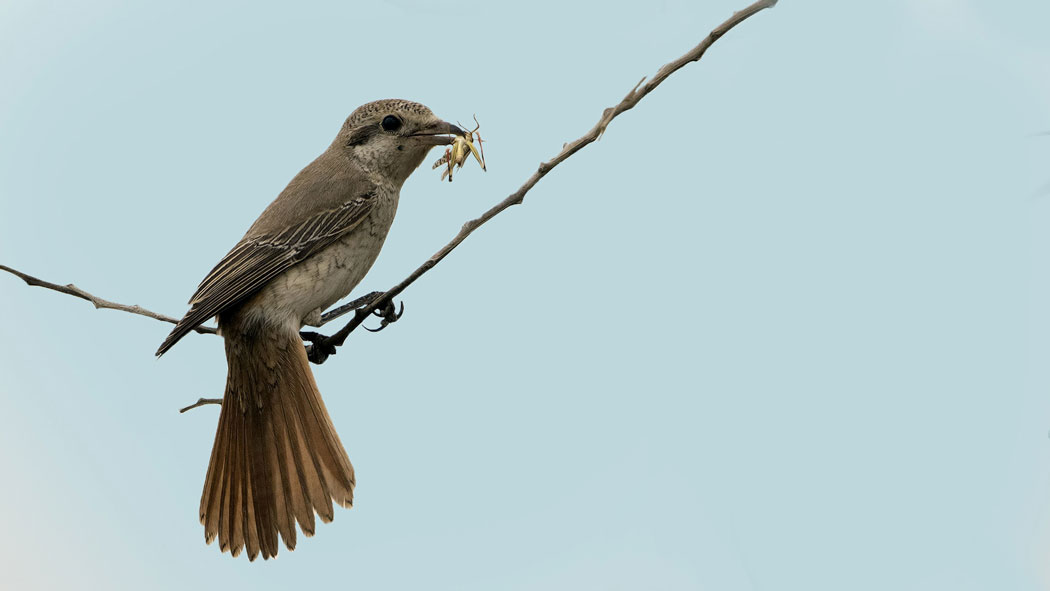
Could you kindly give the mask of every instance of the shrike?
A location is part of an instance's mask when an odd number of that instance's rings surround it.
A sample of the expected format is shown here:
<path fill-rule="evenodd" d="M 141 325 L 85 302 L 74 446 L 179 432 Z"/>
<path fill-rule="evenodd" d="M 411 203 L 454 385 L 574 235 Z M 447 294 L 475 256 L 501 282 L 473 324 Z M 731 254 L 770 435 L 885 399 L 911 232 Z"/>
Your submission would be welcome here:
<path fill-rule="evenodd" d="M 396 212 L 401 187 L 434 145 L 447 145 L 466 131 L 439 119 L 425 105 L 392 98 L 359 106 L 347 119 L 329 148 L 299 173 L 260 216 L 234 248 L 206 276 L 189 302 L 191 308 L 156 352 L 158 357 L 205 320 L 215 317 L 225 342 L 228 374 L 216 435 L 199 508 L 207 543 L 218 537 L 220 549 L 236 556 L 245 548 L 251 561 L 260 553 L 264 559 L 278 555 L 278 533 L 290 551 L 296 546 L 296 521 L 307 537 L 315 532 L 314 512 L 326 523 L 334 518 L 332 502 L 350 508 L 355 484 L 354 471 L 319 394 L 299 332 L 304 324 L 316 324 L 324 310 L 351 292 L 376 260 Z"/>

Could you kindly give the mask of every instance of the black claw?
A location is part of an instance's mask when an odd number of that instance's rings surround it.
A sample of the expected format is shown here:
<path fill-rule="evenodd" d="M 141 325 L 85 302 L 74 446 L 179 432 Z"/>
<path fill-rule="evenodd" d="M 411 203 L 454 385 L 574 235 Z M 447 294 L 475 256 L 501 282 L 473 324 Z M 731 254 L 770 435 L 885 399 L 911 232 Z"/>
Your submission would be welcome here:
<path fill-rule="evenodd" d="M 367 331 L 375 333 L 380 331 L 401 318 L 404 312 L 404 304 L 402 300 L 399 310 L 395 310 L 394 304 L 390 301 L 381 309 L 376 309 L 371 312 L 382 319 L 380 326 L 374 329 L 364 327 Z"/>

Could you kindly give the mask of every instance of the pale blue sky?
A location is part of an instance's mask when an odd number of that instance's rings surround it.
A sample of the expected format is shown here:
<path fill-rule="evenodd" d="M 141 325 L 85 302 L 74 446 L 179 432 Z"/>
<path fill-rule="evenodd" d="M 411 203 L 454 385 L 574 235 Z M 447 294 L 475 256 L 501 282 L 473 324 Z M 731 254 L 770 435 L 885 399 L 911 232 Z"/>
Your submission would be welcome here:
<path fill-rule="evenodd" d="M 605 137 L 552 172 L 519 206 L 496 218 L 405 294 L 405 320 L 380 335 L 360 333 L 315 375 L 359 475 L 355 507 L 268 564 L 232 558 L 205 544 L 196 509 L 219 409 L 177 413 L 179 407 L 222 390 L 225 368 L 220 339 L 193 334 L 159 361 L 152 354 L 170 327 L 0 278 L 0 513 L 8 532 L 0 542 L 0 587 L 14 589 L 284 589 L 309 585 L 361 589 L 1035 590 L 1050 586 L 1050 190 L 1050 103 L 1050 4 L 969 0 L 785 1 L 747 22 L 611 125 Z M 362 290 L 390 287 L 456 233 L 461 223 L 504 197 L 636 83 L 688 49 L 746 1 L 455 3 L 153 3 L 4 1 L 0 12 L 0 262 L 116 300 L 179 316 L 197 283 L 295 173 L 328 145 L 346 115 L 362 102 L 391 96 L 419 100 L 446 119 L 482 121 L 490 172 L 469 166 L 450 185 L 425 168 L 406 183 L 392 235 Z"/>

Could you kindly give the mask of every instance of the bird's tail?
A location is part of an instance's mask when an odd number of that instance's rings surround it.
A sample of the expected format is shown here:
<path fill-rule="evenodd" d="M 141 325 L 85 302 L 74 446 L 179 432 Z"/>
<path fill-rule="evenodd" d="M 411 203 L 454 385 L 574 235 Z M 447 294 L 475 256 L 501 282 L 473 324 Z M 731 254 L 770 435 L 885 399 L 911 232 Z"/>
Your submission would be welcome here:
<path fill-rule="evenodd" d="M 305 536 L 314 535 L 314 511 L 325 523 L 334 519 L 332 502 L 350 508 L 355 482 L 353 468 L 329 417 L 313 377 L 302 343 L 295 332 L 270 328 L 244 332 L 232 331 L 226 338 L 228 377 L 215 440 L 201 500 L 200 517 L 208 544 L 218 536 L 220 549 L 237 556 L 244 547 L 251 561 L 261 552 L 264 560 L 278 554 L 278 533 L 290 551 L 296 546 L 296 520 Z"/>

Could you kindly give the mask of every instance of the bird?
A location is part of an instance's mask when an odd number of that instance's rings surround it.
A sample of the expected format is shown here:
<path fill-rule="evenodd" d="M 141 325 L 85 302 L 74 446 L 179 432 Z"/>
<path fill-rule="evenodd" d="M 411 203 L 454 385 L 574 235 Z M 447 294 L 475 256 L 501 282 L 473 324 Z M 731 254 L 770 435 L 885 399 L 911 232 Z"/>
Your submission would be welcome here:
<path fill-rule="evenodd" d="M 395 215 L 402 185 L 434 146 L 448 145 L 467 132 L 435 116 L 425 105 L 402 99 L 385 99 L 364 104 L 349 114 L 329 148 L 299 172 L 203 280 L 189 301 L 190 308 L 155 352 L 160 357 L 194 328 L 214 317 L 224 340 L 228 371 L 221 409 L 200 503 L 200 518 L 208 545 L 217 538 L 220 550 L 237 557 L 243 549 L 250 561 L 278 556 L 278 535 L 290 551 L 296 546 L 296 522 L 306 537 L 315 534 L 315 513 L 325 523 L 334 519 L 333 503 L 348 508 L 352 505 L 355 482 L 354 470 L 317 388 L 299 332 L 305 324 L 318 325 L 322 312 L 354 289 L 376 260 Z"/>

